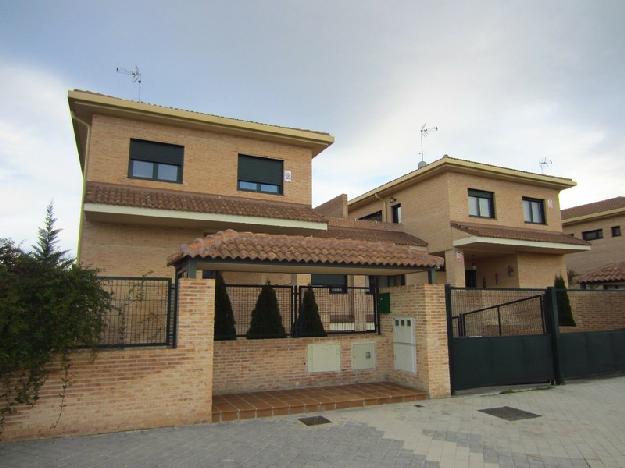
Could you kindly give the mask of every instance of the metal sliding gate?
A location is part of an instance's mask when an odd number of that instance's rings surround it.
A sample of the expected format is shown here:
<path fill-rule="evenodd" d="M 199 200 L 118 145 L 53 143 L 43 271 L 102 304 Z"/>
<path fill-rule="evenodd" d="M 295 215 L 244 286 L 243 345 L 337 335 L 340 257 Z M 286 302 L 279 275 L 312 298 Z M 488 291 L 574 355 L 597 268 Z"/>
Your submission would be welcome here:
<path fill-rule="evenodd" d="M 451 383 L 453 391 L 479 387 L 513 384 L 547 382 L 554 380 L 554 359 L 551 329 L 553 321 L 545 289 L 482 289 L 456 288 L 447 286 L 446 295 Z"/>

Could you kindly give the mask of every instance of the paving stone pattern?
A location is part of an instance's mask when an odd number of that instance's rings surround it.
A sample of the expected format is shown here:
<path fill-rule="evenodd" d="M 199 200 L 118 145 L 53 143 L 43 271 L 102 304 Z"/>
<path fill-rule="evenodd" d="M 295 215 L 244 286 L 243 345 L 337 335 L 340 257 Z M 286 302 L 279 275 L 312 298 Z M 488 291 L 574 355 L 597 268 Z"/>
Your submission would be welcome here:
<path fill-rule="evenodd" d="M 625 377 L 570 384 L 549 390 L 503 394 L 473 395 L 421 402 L 421 409 L 410 403 L 323 412 L 332 423 L 307 427 L 295 415 L 188 427 L 160 429 L 85 437 L 42 440 L 0 444 L 0 466 L 8 468 L 19 467 L 248 467 L 459 467 L 625 467 Z M 538 418 L 507 421 L 482 413 L 479 409 L 507 406 L 542 415 Z"/>

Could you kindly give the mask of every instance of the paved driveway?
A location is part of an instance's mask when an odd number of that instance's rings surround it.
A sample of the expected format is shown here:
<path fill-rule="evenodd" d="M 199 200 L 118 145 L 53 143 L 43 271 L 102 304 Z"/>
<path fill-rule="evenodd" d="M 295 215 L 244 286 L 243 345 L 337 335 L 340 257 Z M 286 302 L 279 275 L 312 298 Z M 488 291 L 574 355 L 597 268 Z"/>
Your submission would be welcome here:
<path fill-rule="evenodd" d="M 478 467 L 598 466 L 625 467 L 625 377 L 575 383 L 553 389 L 503 394 L 475 395 L 421 402 L 421 409 L 409 403 L 324 413 L 331 423 L 307 428 L 294 416 L 289 416 L 229 423 L 92 436 L 0 444 L 0 467 L 232 467 L 236 466 L 353 467 L 407 466 Z M 506 406 L 532 413 L 532 418 L 508 421 L 478 410 Z M 515 416 L 514 410 L 507 410 L 506 414 Z"/>

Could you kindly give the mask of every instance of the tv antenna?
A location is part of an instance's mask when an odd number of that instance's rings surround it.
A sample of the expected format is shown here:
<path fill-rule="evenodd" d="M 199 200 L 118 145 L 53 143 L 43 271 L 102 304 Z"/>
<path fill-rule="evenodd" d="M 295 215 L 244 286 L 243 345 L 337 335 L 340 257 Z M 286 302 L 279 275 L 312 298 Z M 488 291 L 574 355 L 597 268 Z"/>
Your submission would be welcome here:
<path fill-rule="evenodd" d="M 424 158 L 423 141 L 424 137 L 426 137 L 432 132 L 437 132 L 439 127 L 435 126 L 431 127 L 427 127 L 427 123 L 424 123 L 421 128 L 420 131 L 420 145 L 421 149 L 420 153 L 421 159 L 419 166 L 421 168 L 424 164 Z"/>
<path fill-rule="evenodd" d="M 545 169 L 552 165 L 552 161 L 546 157 L 545 157 L 539 161 L 539 164 L 542 175 L 543 174 L 545 173 Z"/>
<path fill-rule="evenodd" d="M 138 101 L 141 101 L 141 83 L 142 85 L 141 73 L 137 65 L 133 68 L 135 69 L 131 70 L 121 67 L 117 67 L 115 72 L 126 75 L 130 77 L 132 82 L 137 84 L 138 90 Z"/>

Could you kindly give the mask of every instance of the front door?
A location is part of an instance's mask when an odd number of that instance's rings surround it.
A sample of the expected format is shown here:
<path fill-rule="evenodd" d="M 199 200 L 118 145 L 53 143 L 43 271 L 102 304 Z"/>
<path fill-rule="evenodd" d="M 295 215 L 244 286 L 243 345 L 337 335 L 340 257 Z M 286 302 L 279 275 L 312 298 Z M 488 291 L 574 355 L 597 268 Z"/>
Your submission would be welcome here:
<path fill-rule="evenodd" d="M 468 288 L 476 288 L 477 286 L 477 271 L 475 270 L 465 270 L 465 287 Z"/>

